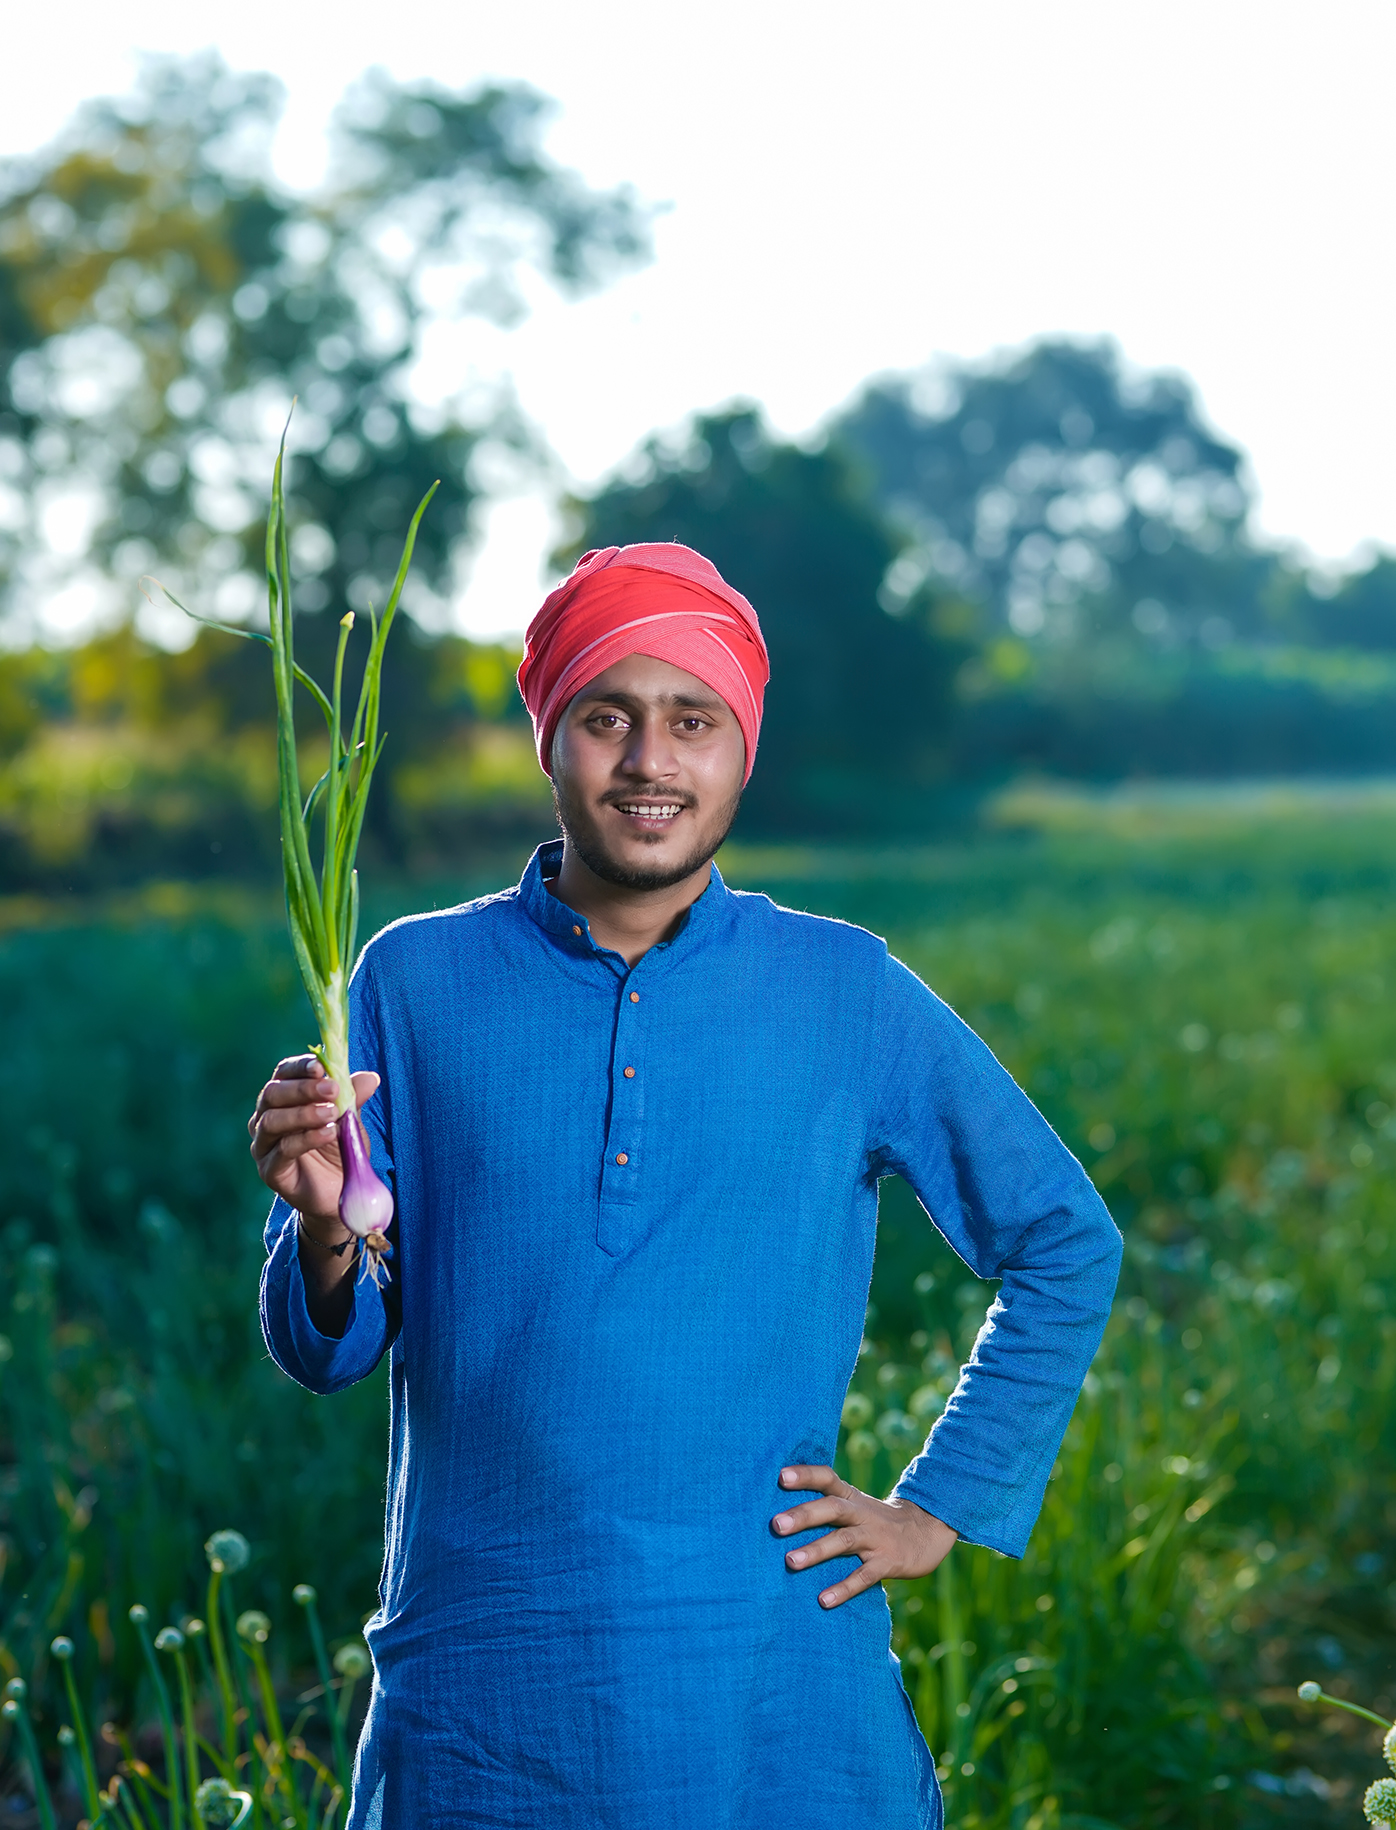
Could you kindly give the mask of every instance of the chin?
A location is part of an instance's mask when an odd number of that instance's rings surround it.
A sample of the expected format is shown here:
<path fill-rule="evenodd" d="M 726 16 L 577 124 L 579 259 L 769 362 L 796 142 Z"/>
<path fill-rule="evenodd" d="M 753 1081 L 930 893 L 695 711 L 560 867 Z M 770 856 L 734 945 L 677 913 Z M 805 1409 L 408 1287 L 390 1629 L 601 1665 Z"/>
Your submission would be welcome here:
<path fill-rule="evenodd" d="M 585 832 L 571 826 L 566 829 L 580 858 L 597 877 L 618 887 L 640 891 L 665 889 L 686 879 L 708 863 L 722 842 L 725 831 L 707 837 L 681 834 L 634 835 L 621 845 L 609 844 L 595 828 Z"/>

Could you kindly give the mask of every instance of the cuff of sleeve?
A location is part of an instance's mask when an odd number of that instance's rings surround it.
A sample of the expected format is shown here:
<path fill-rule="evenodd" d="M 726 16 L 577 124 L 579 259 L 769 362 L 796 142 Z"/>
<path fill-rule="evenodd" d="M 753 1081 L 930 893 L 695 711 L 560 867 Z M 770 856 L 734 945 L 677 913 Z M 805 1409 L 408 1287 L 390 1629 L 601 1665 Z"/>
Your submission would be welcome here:
<path fill-rule="evenodd" d="M 968 1468 L 951 1452 L 937 1444 L 933 1436 L 923 1452 L 908 1466 L 894 1488 L 894 1496 L 911 1501 L 952 1528 L 965 1541 L 1017 1559 L 1025 1554 L 1031 1532 L 1040 1512 L 1050 1463 L 1021 1483 L 996 1478 L 981 1468 Z"/>
<path fill-rule="evenodd" d="M 308 1389 L 323 1395 L 342 1390 L 373 1371 L 388 1343 L 388 1325 L 382 1294 L 376 1286 L 354 1274 L 351 1308 L 341 1337 L 322 1335 L 310 1318 L 300 1263 L 295 1212 L 278 1199 L 267 1224 L 268 1259 L 263 1272 L 261 1302 L 264 1337 L 275 1361 L 287 1374 Z"/>

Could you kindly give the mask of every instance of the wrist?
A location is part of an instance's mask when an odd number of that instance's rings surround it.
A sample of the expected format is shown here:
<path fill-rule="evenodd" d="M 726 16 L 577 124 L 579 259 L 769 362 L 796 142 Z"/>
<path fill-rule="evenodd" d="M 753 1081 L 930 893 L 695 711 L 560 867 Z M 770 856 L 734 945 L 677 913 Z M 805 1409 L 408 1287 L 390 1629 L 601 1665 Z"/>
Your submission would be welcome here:
<path fill-rule="evenodd" d="M 355 1236 L 336 1215 L 319 1215 L 296 1210 L 298 1236 L 324 1252 L 337 1256 L 341 1255 L 353 1240 Z"/>

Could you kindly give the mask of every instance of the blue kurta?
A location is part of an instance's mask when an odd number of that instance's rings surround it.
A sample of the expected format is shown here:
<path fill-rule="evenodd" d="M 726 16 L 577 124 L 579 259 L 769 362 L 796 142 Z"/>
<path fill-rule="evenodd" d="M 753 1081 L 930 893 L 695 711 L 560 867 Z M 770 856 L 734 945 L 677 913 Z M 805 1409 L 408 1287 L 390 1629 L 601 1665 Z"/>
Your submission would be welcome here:
<path fill-rule="evenodd" d="M 897 1489 L 977 1543 L 1021 1555 L 1116 1283 L 1120 1237 L 1082 1169 L 983 1044 L 871 933 L 728 890 L 716 872 L 676 935 L 630 968 L 544 887 L 561 849 L 542 846 L 518 887 L 450 911 L 398 921 L 367 946 L 353 985 L 353 1062 L 383 1077 L 365 1112 L 376 1166 L 395 1187 L 398 1233 L 389 1291 L 359 1283 L 343 1338 L 323 1337 L 308 1318 L 292 1215 L 273 1208 L 262 1300 L 265 1335 L 278 1364 L 309 1389 L 328 1394 L 363 1378 L 391 1350 L 391 1429 L 382 1605 L 366 1630 L 377 1669 L 350 1817 L 353 1830 L 762 1830 L 786 1820 L 817 1830 L 915 1830 L 942 1822 L 934 1769 L 902 1687 L 880 1586 L 827 1613 L 816 1598 L 853 1560 L 789 1572 L 769 1520 L 795 1501 L 777 1485 L 782 1465 L 832 1461 L 873 1267 L 878 1177 L 902 1173 L 967 1265 L 1003 1282 L 956 1392 Z"/>

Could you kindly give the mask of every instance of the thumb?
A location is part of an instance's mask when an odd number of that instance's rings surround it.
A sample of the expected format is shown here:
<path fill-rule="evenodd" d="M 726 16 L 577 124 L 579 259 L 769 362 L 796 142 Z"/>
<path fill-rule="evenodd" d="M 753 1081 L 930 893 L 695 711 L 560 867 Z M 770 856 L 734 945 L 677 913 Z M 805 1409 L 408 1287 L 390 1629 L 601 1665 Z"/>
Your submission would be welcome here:
<path fill-rule="evenodd" d="M 351 1077 L 355 1095 L 357 1108 L 361 1108 L 373 1095 L 381 1083 L 381 1076 L 371 1071 L 354 1072 Z"/>

